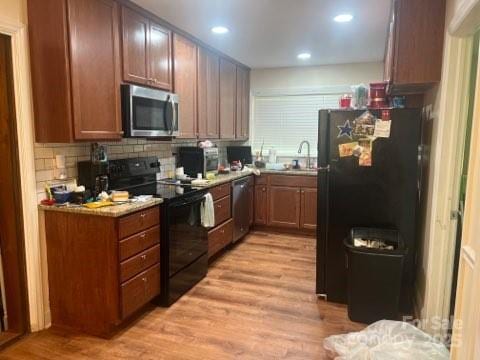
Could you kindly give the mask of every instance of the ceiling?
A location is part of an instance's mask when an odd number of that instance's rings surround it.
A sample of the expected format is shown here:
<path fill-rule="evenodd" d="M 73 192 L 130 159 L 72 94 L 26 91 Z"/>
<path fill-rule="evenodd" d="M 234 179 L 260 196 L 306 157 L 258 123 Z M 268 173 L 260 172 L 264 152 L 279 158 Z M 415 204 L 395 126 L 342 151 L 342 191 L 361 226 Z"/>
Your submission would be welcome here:
<path fill-rule="evenodd" d="M 253 68 L 264 68 L 309 65 L 317 65 L 379 61 L 383 60 L 391 0 L 206 0 L 132 0 L 137 4 L 224 53 Z M 335 23 L 332 18 L 341 13 L 350 13 L 354 15 L 353 21 L 346 23 Z M 223 35 L 215 35 L 210 30 L 213 26 L 222 25 L 230 28 L 230 33 Z M 311 52 L 311 59 L 304 61 L 297 59 L 297 54 L 302 52 Z"/>

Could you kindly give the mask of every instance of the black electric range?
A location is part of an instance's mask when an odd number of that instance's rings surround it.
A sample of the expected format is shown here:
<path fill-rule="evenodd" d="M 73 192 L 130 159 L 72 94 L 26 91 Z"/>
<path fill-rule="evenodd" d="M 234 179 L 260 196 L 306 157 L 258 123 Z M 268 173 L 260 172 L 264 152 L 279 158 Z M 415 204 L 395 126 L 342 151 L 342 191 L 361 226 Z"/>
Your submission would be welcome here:
<path fill-rule="evenodd" d="M 111 190 L 127 190 L 132 196 L 143 195 L 152 195 L 163 199 L 164 201 L 160 206 L 160 223 L 161 235 L 160 242 L 161 294 L 158 303 L 163 306 L 169 306 L 206 276 L 208 267 L 208 240 L 207 235 L 208 229 L 202 226 L 200 210 L 208 190 L 180 184 L 168 184 L 163 181 L 157 181 L 156 176 L 160 170 L 157 158 L 139 158 L 135 159 L 123 159 L 109 161 L 109 181 Z"/>

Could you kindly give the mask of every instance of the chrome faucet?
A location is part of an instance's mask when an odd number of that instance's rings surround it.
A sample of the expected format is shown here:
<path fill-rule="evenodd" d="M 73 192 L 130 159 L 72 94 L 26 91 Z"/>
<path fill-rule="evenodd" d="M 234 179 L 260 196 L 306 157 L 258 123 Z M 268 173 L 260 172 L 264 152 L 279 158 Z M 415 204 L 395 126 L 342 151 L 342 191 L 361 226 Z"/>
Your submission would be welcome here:
<path fill-rule="evenodd" d="M 310 148 L 310 144 L 307 140 L 303 140 L 299 145 L 298 154 L 300 154 L 302 153 L 302 149 L 304 144 L 307 144 L 307 169 L 311 169 L 311 165 Z"/>

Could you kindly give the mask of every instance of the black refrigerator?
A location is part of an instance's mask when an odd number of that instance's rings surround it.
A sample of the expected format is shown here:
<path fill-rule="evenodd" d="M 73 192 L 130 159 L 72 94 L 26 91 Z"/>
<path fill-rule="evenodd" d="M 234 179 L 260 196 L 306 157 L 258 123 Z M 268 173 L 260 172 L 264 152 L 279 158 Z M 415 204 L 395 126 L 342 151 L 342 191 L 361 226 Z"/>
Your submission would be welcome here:
<path fill-rule="evenodd" d="M 325 295 L 328 301 L 343 303 L 347 303 L 347 279 L 346 256 L 343 242 L 353 227 L 369 227 L 392 228 L 399 230 L 408 250 L 404 265 L 400 303 L 401 312 L 411 313 L 414 282 L 418 208 L 421 188 L 422 161 L 421 156 L 422 109 L 392 109 L 384 115 L 390 118 L 390 129 L 388 137 L 373 137 L 374 128 L 370 126 L 356 127 L 365 119 L 381 118 L 382 111 L 370 110 L 371 115 L 365 114 L 365 110 L 320 110 L 319 115 L 318 140 L 318 201 L 317 255 L 316 289 L 317 295 Z M 367 159 L 364 158 L 366 148 Z"/>

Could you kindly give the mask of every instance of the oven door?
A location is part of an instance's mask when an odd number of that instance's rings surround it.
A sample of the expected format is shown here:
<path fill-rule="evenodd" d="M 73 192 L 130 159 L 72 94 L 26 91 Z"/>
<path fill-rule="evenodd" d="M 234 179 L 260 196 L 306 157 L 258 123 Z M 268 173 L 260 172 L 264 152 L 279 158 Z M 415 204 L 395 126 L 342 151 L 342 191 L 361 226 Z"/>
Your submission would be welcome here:
<path fill-rule="evenodd" d="M 176 200 L 169 205 L 169 277 L 173 276 L 180 271 L 193 263 L 208 252 L 208 230 L 201 225 L 200 207 L 204 200 L 204 194 L 202 193 L 187 198 Z"/>
<path fill-rule="evenodd" d="M 122 109 L 124 121 L 124 131 L 127 137 L 173 137 L 178 135 L 178 113 L 179 107 L 177 95 L 166 92 L 133 85 L 122 85 Z"/>

